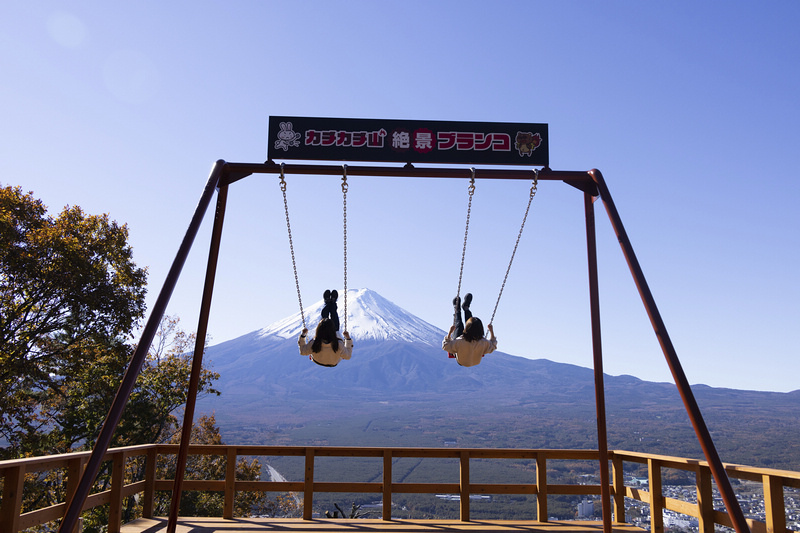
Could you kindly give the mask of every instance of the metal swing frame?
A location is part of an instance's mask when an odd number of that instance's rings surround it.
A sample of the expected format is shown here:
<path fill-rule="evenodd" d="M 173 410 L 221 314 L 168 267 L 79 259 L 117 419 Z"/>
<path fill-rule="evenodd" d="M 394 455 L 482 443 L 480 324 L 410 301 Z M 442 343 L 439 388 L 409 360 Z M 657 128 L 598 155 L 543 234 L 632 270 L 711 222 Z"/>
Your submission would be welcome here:
<path fill-rule="evenodd" d="M 124 409 L 203 219 L 213 196 L 218 193 L 190 379 L 167 532 L 175 533 L 197 394 L 214 284 L 229 185 L 253 174 L 281 174 L 282 166 L 270 161 L 263 163 L 234 163 L 218 160 L 212 169 L 188 228 L 146 324 L 139 342 L 78 484 L 71 497 L 59 531 L 65 533 L 73 532 Z M 594 367 L 603 526 L 604 533 L 612 533 L 601 334 L 594 203 L 598 198 L 602 201 L 676 385 L 731 520 L 737 533 L 749 533 L 749 528 L 706 425 L 605 181 L 599 170 L 579 171 L 559 171 L 546 168 L 538 172 L 538 180 L 561 181 L 583 191 L 586 226 L 593 359 Z M 436 178 L 465 178 L 531 180 L 531 171 L 510 169 L 419 168 L 407 163 L 403 166 L 348 166 L 347 173 L 351 176 Z M 283 166 L 286 172 L 294 174 L 330 175 L 341 176 L 342 166 L 298 164 Z"/>

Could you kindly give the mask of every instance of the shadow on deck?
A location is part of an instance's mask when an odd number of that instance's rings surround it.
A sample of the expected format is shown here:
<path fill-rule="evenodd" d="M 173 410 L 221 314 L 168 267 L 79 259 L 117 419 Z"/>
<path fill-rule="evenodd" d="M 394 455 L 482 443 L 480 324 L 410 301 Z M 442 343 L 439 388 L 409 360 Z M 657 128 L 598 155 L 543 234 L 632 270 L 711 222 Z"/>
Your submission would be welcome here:
<path fill-rule="evenodd" d="M 489 521 L 484 520 L 464 522 L 457 520 L 398 520 L 386 521 L 378 519 L 326 519 L 304 520 L 300 519 L 246 518 L 227 519 L 194 517 L 178 519 L 177 533 L 224 533 L 286 531 L 297 533 L 348 532 L 356 533 L 385 532 L 403 533 L 436 532 L 440 533 L 455 532 L 503 532 L 524 531 L 550 533 L 603 533 L 603 524 L 599 521 L 560 521 L 546 522 L 497 520 Z M 121 533 L 159 533 L 167 531 L 167 518 L 154 518 L 152 519 L 139 519 L 122 526 Z M 621 523 L 612 525 L 614 533 L 637 533 L 645 530 L 628 524 Z"/>

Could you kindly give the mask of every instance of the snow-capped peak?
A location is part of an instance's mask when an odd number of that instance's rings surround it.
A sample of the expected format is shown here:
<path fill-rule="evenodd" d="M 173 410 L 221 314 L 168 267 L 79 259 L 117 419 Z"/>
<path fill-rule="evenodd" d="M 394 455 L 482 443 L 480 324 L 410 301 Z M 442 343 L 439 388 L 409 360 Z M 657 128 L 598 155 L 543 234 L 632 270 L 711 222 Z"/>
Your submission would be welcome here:
<path fill-rule="evenodd" d="M 419 342 L 439 347 L 445 332 L 409 313 L 372 290 L 364 288 L 362 289 L 348 289 L 347 294 L 347 328 L 353 340 L 397 340 L 409 342 Z M 301 314 L 298 312 L 264 328 L 258 332 L 259 336 L 273 335 L 283 338 L 296 338 L 302 330 Z M 320 314 L 324 304 L 324 300 L 320 300 L 309 307 L 304 308 L 306 323 L 312 334 L 320 319 Z M 338 309 L 342 330 L 344 327 L 344 294 L 338 296 Z"/>

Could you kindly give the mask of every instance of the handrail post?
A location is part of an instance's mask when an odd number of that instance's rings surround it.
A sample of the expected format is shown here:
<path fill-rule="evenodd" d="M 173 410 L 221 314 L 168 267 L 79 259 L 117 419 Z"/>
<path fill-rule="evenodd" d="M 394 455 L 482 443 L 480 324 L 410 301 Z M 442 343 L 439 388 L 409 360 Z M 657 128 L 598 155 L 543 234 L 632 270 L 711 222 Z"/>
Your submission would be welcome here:
<path fill-rule="evenodd" d="M 624 504 L 625 498 L 624 471 L 624 463 L 621 457 L 613 453 L 612 459 L 613 494 L 614 498 L 614 518 L 615 522 L 622 523 L 626 523 L 625 508 Z"/>
<path fill-rule="evenodd" d="M 84 457 L 78 457 L 69 460 L 67 468 L 67 484 L 65 496 L 66 501 L 69 501 L 77 489 L 81 474 L 86 461 Z M 76 525 L 72 533 L 77 533 L 79 530 L 79 524 Z"/>
<path fill-rule="evenodd" d="M 662 492 L 662 486 L 661 465 L 660 461 L 652 458 L 648 458 L 648 481 L 650 498 L 650 521 L 651 527 L 650 531 L 653 533 L 664 533 L 663 518 L 664 498 Z"/>
<path fill-rule="evenodd" d="M 16 533 L 19 529 L 19 524 L 22 505 L 25 469 L 24 465 L 20 465 L 4 469 L 2 501 L 0 505 L 0 524 L 6 525 L 8 529 L 7 533 Z"/>
<path fill-rule="evenodd" d="M 121 527 L 122 517 L 122 496 L 125 480 L 124 471 L 126 459 L 126 452 L 116 452 L 111 455 L 112 461 L 112 468 L 111 487 L 109 516 L 108 533 L 119 533 Z"/>
<path fill-rule="evenodd" d="M 386 521 L 391 520 L 392 494 L 392 453 L 391 449 L 384 449 L 383 460 L 383 488 L 382 511 L 382 519 Z"/>
<path fill-rule="evenodd" d="M 303 507 L 303 520 L 311 520 L 313 514 L 314 470 L 315 449 L 310 447 L 306 448 L 305 459 L 304 498 Z"/>
<path fill-rule="evenodd" d="M 536 456 L 536 473 L 537 495 L 537 520 L 540 522 L 548 522 L 547 489 L 547 477 L 546 458 L 544 454 L 540 452 Z"/>
<path fill-rule="evenodd" d="M 715 529 L 715 525 L 713 501 L 712 478 L 711 471 L 708 466 L 698 465 L 696 472 L 696 483 L 697 499 L 699 522 L 699 533 L 714 533 Z"/>
<path fill-rule="evenodd" d="M 460 520 L 463 522 L 470 522 L 470 489 L 469 452 L 463 449 L 460 453 Z"/>
<path fill-rule="evenodd" d="M 143 518 L 152 518 L 154 511 L 155 484 L 157 469 L 157 451 L 154 446 L 148 450 L 146 458 L 145 479 L 145 487 L 143 497 Z"/>
<path fill-rule="evenodd" d="M 227 448 L 225 485 L 223 514 L 223 518 L 228 519 L 233 519 L 234 515 L 235 491 L 236 473 L 237 451 L 235 446 L 231 446 Z"/>
<path fill-rule="evenodd" d="M 231 446 L 226 450 L 225 465 L 225 496 L 222 508 L 222 517 L 229 520 L 233 518 L 233 505 L 236 498 L 236 446 Z"/>
<path fill-rule="evenodd" d="M 762 477 L 765 512 L 765 520 L 767 533 L 785 533 L 786 529 L 786 521 L 784 495 L 782 480 L 778 477 L 765 474 Z"/>

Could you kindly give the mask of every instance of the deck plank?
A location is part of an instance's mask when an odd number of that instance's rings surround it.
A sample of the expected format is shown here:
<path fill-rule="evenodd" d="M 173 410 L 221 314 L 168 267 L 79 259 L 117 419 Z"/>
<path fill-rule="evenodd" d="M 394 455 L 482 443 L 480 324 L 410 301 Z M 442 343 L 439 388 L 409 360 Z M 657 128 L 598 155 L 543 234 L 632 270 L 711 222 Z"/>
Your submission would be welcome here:
<path fill-rule="evenodd" d="M 602 521 L 560 521 L 546 522 L 501 520 L 493 521 L 481 520 L 466 522 L 455 520 L 398 520 L 386 521 L 378 519 L 316 519 L 312 520 L 265 518 L 239 518 L 228 520 L 220 518 L 192 517 L 194 518 L 179 518 L 176 533 L 239 533 L 281 531 L 296 533 L 326 533 L 339 531 L 349 533 L 391 532 L 391 533 L 460 532 L 472 533 L 485 532 L 511 533 L 517 532 L 564 533 L 602 533 L 603 529 Z M 146 519 L 142 518 L 121 526 L 121 533 L 161 533 L 166 531 L 167 518 Z M 613 524 L 613 533 L 639 533 L 645 530 L 628 524 Z"/>

